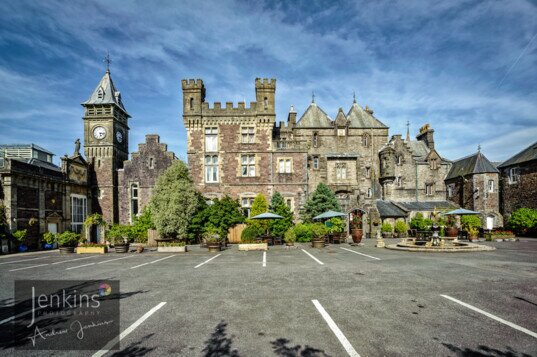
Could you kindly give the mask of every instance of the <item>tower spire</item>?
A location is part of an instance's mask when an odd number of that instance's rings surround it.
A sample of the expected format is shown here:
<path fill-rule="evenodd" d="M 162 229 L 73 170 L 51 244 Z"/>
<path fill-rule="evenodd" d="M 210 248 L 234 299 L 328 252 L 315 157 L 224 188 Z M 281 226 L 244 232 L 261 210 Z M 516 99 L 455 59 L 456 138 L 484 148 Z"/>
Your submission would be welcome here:
<path fill-rule="evenodd" d="M 481 146 L 482 145 L 478 144 L 478 153 L 482 152 L 481 151 Z"/>
<path fill-rule="evenodd" d="M 356 104 L 356 98 L 355 91 L 353 91 L 353 103 Z"/>
<path fill-rule="evenodd" d="M 315 103 L 315 95 L 313 91 L 312 92 L 312 103 Z"/>
<path fill-rule="evenodd" d="M 103 60 L 106 64 L 106 72 L 109 73 L 110 73 L 110 65 L 112 62 L 111 57 L 110 59 L 109 51 L 107 51 L 107 54 Z"/>
<path fill-rule="evenodd" d="M 407 125 L 406 141 L 409 142 L 410 140 L 410 133 L 409 129 L 410 125 L 409 121 L 407 119 L 406 127 Z"/>

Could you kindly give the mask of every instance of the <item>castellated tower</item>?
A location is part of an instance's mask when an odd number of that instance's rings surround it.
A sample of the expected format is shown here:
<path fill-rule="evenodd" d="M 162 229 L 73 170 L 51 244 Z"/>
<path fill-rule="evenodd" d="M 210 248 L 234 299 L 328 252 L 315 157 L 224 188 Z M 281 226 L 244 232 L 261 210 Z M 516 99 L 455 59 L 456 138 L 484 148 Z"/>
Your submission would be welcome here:
<path fill-rule="evenodd" d="M 84 146 L 85 154 L 91 166 L 91 187 L 93 207 L 93 212 L 100 213 L 108 223 L 117 223 L 119 218 L 118 209 L 118 177 L 117 170 L 123 167 L 123 162 L 128 159 L 128 136 L 129 132 L 128 121 L 130 117 L 122 103 L 120 92 L 114 86 L 109 69 L 105 74 L 87 101 L 81 104 L 85 108 L 84 117 Z"/>

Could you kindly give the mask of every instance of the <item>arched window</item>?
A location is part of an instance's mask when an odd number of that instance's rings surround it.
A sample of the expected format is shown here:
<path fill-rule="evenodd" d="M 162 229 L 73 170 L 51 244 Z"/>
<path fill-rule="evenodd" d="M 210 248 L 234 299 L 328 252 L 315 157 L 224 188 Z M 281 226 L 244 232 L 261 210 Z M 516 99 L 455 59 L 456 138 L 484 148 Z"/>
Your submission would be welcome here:
<path fill-rule="evenodd" d="M 194 104 L 194 98 L 190 98 L 190 110 L 193 110 Z"/>
<path fill-rule="evenodd" d="M 315 132 L 313 134 L 313 147 L 317 147 L 318 145 L 318 134 L 319 133 Z"/>
<path fill-rule="evenodd" d="M 267 109 L 268 105 L 268 98 L 266 97 L 264 97 L 264 108 Z"/>
<path fill-rule="evenodd" d="M 364 134 L 362 140 L 363 145 L 364 147 L 368 147 L 370 143 L 370 138 L 368 134 Z"/>
<path fill-rule="evenodd" d="M 368 188 L 367 193 L 367 197 L 370 198 L 372 197 L 372 189 L 370 188 Z"/>
<path fill-rule="evenodd" d="M 133 223 L 135 218 L 137 215 L 139 211 L 139 203 L 138 196 L 139 198 L 138 192 L 139 188 L 138 183 L 132 183 L 131 186 L 131 190 L 130 194 L 131 198 L 131 223 Z"/>

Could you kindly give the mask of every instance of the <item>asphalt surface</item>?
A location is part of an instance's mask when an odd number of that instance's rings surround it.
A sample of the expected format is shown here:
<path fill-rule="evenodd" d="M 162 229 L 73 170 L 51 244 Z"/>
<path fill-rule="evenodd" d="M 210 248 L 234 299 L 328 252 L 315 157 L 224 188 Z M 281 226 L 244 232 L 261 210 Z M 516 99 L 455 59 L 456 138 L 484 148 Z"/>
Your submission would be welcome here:
<path fill-rule="evenodd" d="M 374 241 L 368 239 L 363 247 L 352 247 L 346 244 L 332 245 L 320 250 L 304 245 L 295 249 L 271 248 L 267 253 L 264 267 L 262 252 L 239 252 L 234 246 L 217 255 L 193 246 L 190 252 L 177 254 L 148 252 L 140 254 L 73 255 L 61 256 L 56 252 L 31 255 L 16 255 L 0 258 L 0 322 L 13 314 L 13 285 L 15 279 L 64 280 L 119 279 L 121 286 L 121 331 L 125 331 L 145 314 L 161 304 L 159 308 L 121 340 L 119 351 L 109 351 L 105 356 L 172 356 L 349 356 L 349 347 L 361 356 L 537 356 L 537 239 L 517 242 L 483 243 L 496 246 L 496 251 L 469 253 L 421 253 L 393 251 L 374 247 Z M 0 355 L 41 356 L 91 356 L 113 337 L 104 334 L 102 344 L 95 346 L 95 351 L 52 352 L 48 351 L 18 351 L 0 342 Z M 334 331 L 313 302 L 318 301 L 339 332 Z M 493 317 L 474 310 L 464 304 L 479 309 Z M 6 328 L 12 322 L 4 322 L 0 327 Z M 501 323 L 494 316 L 512 325 Z"/>

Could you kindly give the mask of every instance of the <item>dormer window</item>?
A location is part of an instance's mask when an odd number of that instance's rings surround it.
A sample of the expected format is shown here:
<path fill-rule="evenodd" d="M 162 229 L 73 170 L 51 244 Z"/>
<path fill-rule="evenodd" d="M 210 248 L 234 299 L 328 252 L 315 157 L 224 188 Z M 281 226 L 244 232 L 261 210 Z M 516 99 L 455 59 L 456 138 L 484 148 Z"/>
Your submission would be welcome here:
<path fill-rule="evenodd" d="M 104 97 L 104 92 L 102 88 L 100 87 L 98 90 L 97 97 L 102 100 Z"/>

